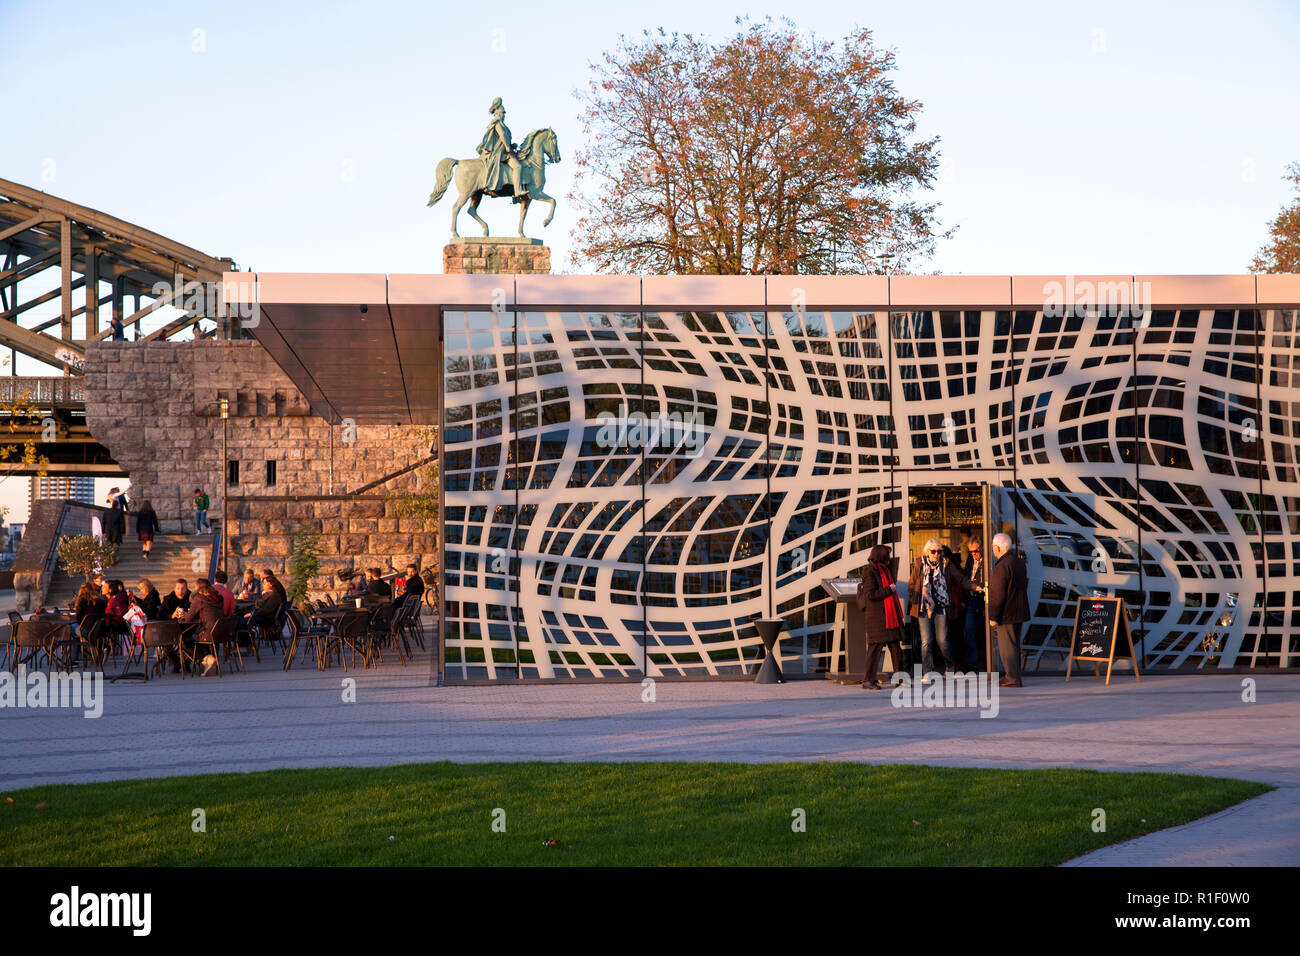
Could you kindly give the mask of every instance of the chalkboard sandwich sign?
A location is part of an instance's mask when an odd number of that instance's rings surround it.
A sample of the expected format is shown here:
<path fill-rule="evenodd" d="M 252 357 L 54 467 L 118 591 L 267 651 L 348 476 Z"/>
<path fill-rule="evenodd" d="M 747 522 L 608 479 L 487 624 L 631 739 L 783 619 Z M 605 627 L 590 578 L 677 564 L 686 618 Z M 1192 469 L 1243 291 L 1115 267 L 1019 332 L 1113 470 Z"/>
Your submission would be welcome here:
<path fill-rule="evenodd" d="M 1080 597 L 1077 603 L 1066 678 L 1068 682 L 1075 660 L 1094 662 L 1095 673 L 1100 677 L 1100 662 L 1107 663 L 1105 684 L 1109 684 L 1114 660 L 1127 659 L 1132 661 L 1134 677 L 1140 682 L 1140 675 L 1123 597 Z"/>

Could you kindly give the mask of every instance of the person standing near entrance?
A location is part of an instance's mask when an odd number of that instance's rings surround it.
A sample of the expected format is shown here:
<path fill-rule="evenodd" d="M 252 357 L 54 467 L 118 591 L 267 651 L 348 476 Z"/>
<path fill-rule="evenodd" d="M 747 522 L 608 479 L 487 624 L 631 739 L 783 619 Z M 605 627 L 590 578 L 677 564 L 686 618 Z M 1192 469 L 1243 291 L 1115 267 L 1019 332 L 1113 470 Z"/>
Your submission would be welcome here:
<path fill-rule="evenodd" d="M 929 683 L 931 673 L 935 670 L 934 645 L 938 644 L 948 673 L 956 670 L 947 630 L 948 615 L 954 613 L 958 603 L 956 595 L 963 591 L 972 592 L 971 582 L 952 562 L 946 559 L 939 541 L 932 538 L 924 544 L 924 552 L 915 562 L 909 580 L 909 614 L 917 619 L 921 637 L 924 675 L 922 683 Z"/>
<path fill-rule="evenodd" d="M 210 506 L 209 496 L 197 487 L 194 493 L 194 502 L 196 526 L 195 534 L 212 533 L 207 518 L 207 512 Z"/>
<path fill-rule="evenodd" d="M 879 689 L 883 686 L 876 675 L 881 652 L 888 647 L 895 670 L 901 668 L 902 612 L 892 571 L 890 550 L 882 545 L 877 545 L 869 552 L 869 563 L 863 570 L 856 597 L 858 608 L 864 615 L 867 646 L 866 673 L 861 687 L 870 690 Z"/>
<path fill-rule="evenodd" d="M 962 570 L 975 589 L 969 596 L 963 617 L 963 662 L 965 670 L 975 673 L 978 669 L 980 639 L 983 632 L 984 616 L 984 570 L 982 560 L 982 542 L 977 538 L 971 537 L 965 546 L 968 554 Z"/>
<path fill-rule="evenodd" d="M 1027 591 L 1027 571 L 1023 561 L 1012 549 L 1010 536 L 998 533 L 992 540 L 992 549 L 996 562 L 990 574 L 987 611 L 989 623 L 996 633 L 999 652 L 1003 661 L 1004 676 L 999 687 L 1021 687 L 1019 626 L 1030 618 Z"/>

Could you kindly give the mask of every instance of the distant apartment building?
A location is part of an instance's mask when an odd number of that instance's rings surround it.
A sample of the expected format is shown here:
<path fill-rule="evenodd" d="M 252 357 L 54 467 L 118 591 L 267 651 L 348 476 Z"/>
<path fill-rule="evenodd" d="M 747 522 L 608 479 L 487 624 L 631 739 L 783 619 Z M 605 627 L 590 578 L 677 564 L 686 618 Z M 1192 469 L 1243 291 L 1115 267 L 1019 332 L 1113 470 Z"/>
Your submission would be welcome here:
<path fill-rule="evenodd" d="M 95 496 L 94 476 L 45 475 L 30 477 L 29 500 L 29 508 L 35 501 L 45 499 L 64 499 L 93 504 Z"/>

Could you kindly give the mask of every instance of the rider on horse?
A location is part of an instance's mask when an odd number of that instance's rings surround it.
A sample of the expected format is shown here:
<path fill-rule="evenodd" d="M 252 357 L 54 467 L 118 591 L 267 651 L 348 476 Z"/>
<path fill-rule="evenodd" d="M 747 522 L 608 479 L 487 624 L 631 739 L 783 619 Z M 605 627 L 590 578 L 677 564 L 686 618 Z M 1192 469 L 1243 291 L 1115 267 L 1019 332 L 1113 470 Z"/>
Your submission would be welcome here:
<path fill-rule="evenodd" d="M 514 203 L 521 203 L 526 192 L 521 183 L 522 165 L 516 152 L 516 146 L 511 140 L 511 132 L 504 122 L 505 110 L 500 97 L 496 97 L 489 108 L 493 118 L 478 147 L 478 154 L 487 167 L 487 191 L 495 192 L 504 186 L 500 168 L 503 160 L 507 163 L 514 192 L 512 199 Z"/>

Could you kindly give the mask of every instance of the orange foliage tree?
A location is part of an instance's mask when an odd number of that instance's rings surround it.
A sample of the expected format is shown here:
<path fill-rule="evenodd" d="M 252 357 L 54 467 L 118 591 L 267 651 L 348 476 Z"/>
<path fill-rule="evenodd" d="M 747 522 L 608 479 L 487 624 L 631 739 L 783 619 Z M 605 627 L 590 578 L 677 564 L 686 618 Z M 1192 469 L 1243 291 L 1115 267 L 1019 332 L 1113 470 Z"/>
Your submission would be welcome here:
<path fill-rule="evenodd" d="M 857 29 L 839 42 L 819 40 L 786 20 L 738 21 L 739 32 L 718 43 L 687 34 L 646 31 L 637 42 L 620 37 L 620 47 L 592 66 L 594 76 L 583 92 L 585 145 L 578 153 L 575 200 L 581 215 L 574 231 L 573 263 L 605 272 L 694 274 L 878 273 L 901 270 L 932 253 L 936 240 L 952 234 L 939 228 L 935 204 L 918 201 L 914 194 L 932 187 L 938 164 L 938 138 L 916 139 L 916 120 L 922 104 L 899 95 L 891 79 L 896 54 L 874 47 L 870 30 Z"/>
<path fill-rule="evenodd" d="M 1251 265 L 1251 271 L 1258 273 L 1300 273 L 1300 162 L 1289 164 L 1284 179 L 1291 182 L 1297 189 L 1297 196 L 1290 205 L 1284 207 L 1270 224 L 1269 240 L 1257 253 Z"/>

